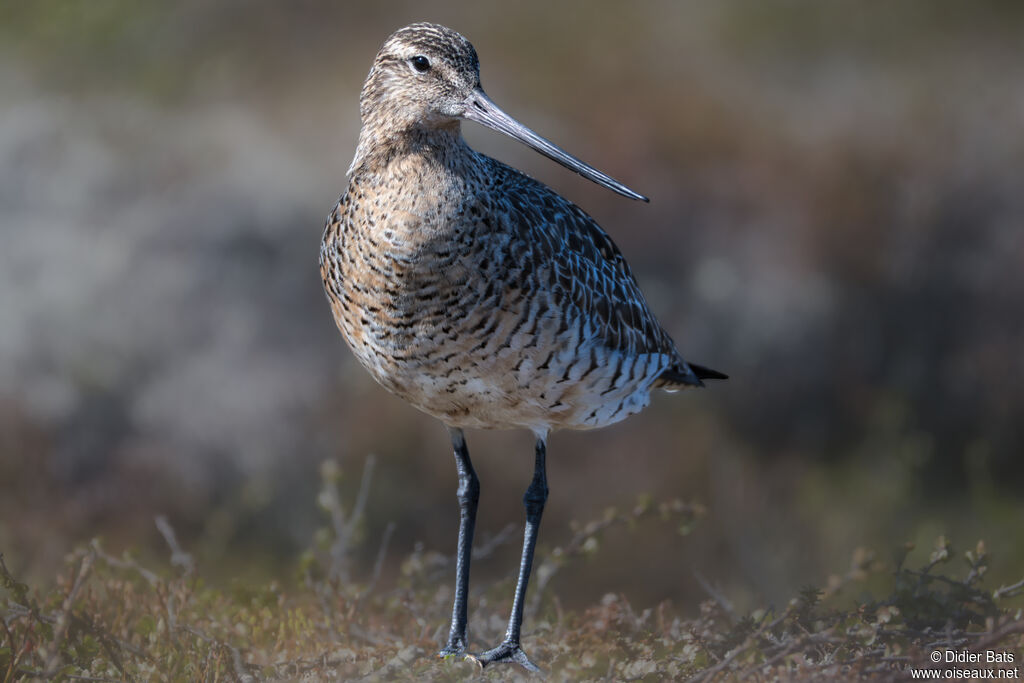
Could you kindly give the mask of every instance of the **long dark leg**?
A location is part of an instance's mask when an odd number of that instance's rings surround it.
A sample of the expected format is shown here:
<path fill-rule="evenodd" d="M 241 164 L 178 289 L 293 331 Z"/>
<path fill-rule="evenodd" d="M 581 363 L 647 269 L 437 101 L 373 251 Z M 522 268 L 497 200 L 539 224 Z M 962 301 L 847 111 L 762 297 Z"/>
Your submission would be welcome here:
<path fill-rule="evenodd" d="M 440 658 L 462 654 L 466 649 L 467 604 L 470 562 L 480 488 L 479 481 L 472 465 L 462 430 L 455 428 L 449 428 L 454 451 L 459 481 L 457 492 L 460 514 L 460 520 L 456 566 L 456 583 L 450 631 L 447 644 L 439 653 Z"/>
<path fill-rule="evenodd" d="M 526 514 L 526 523 L 523 549 L 512 611 L 504 640 L 496 647 L 479 655 L 471 656 L 482 667 L 495 662 L 515 662 L 532 671 L 541 671 L 527 657 L 520 647 L 520 636 L 526 592 L 531 572 L 538 531 L 545 503 L 548 496 L 548 489 L 546 477 L 546 436 L 539 435 L 536 445 L 535 468 L 532 481 L 523 498 Z"/>

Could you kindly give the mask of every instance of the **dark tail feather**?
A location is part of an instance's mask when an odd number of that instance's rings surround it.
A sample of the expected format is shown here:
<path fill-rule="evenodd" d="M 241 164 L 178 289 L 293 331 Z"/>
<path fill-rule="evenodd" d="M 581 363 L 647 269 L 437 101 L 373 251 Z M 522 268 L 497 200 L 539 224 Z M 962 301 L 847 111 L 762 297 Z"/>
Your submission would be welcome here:
<path fill-rule="evenodd" d="M 677 390 L 685 386 L 704 386 L 703 379 L 725 379 L 729 377 L 723 373 L 698 365 L 686 362 L 683 366 L 666 370 L 660 375 L 655 385 L 670 391 Z"/>
<path fill-rule="evenodd" d="M 687 363 L 687 364 L 697 377 L 701 379 L 720 379 L 722 380 L 730 378 L 725 374 L 709 368 L 691 363 Z"/>

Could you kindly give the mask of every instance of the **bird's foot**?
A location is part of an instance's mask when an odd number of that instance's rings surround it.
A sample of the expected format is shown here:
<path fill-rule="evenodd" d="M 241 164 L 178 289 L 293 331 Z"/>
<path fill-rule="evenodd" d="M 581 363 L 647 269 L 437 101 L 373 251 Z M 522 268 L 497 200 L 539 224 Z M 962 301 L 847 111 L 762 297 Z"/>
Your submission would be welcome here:
<path fill-rule="evenodd" d="M 541 673 L 540 669 L 529 659 L 518 643 L 504 641 L 495 648 L 479 654 L 467 654 L 466 659 L 474 662 L 484 669 L 488 664 L 497 663 L 515 663 L 532 672 Z"/>
<path fill-rule="evenodd" d="M 449 641 L 445 647 L 439 651 L 437 656 L 442 659 L 448 659 L 454 657 L 458 657 L 464 654 L 466 649 L 465 639 L 454 639 Z"/>

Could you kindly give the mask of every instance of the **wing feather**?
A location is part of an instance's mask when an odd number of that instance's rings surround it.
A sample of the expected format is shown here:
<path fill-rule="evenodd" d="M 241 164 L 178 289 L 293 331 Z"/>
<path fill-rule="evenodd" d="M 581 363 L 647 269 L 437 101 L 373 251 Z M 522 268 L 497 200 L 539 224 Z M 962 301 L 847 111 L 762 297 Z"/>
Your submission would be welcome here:
<path fill-rule="evenodd" d="M 542 184 L 498 162 L 504 173 L 495 174 L 496 181 L 503 184 L 501 191 L 494 193 L 508 203 L 503 212 L 513 223 L 519 237 L 532 245 L 535 259 L 545 262 L 551 267 L 551 291 L 564 299 L 559 302 L 573 304 L 595 327 L 599 336 L 609 349 L 633 355 L 646 354 L 664 354 L 683 364 L 671 338 L 653 315 L 625 258 L 615 243 L 585 211 Z"/>

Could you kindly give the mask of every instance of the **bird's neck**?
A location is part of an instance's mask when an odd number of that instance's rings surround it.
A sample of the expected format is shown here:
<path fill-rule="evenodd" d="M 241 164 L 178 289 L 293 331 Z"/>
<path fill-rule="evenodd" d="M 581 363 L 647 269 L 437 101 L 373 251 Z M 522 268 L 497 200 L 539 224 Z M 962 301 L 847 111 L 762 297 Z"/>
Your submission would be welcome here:
<path fill-rule="evenodd" d="M 462 138 L 458 119 L 439 126 L 430 126 L 415 124 L 405 128 L 379 125 L 372 121 L 363 121 L 356 153 L 347 174 L 352 177 L 355 173 L 379 171 L 396 160 L 409 155 L 420 155 L 445 164 L 453 157 L 471 152 Z"/>

